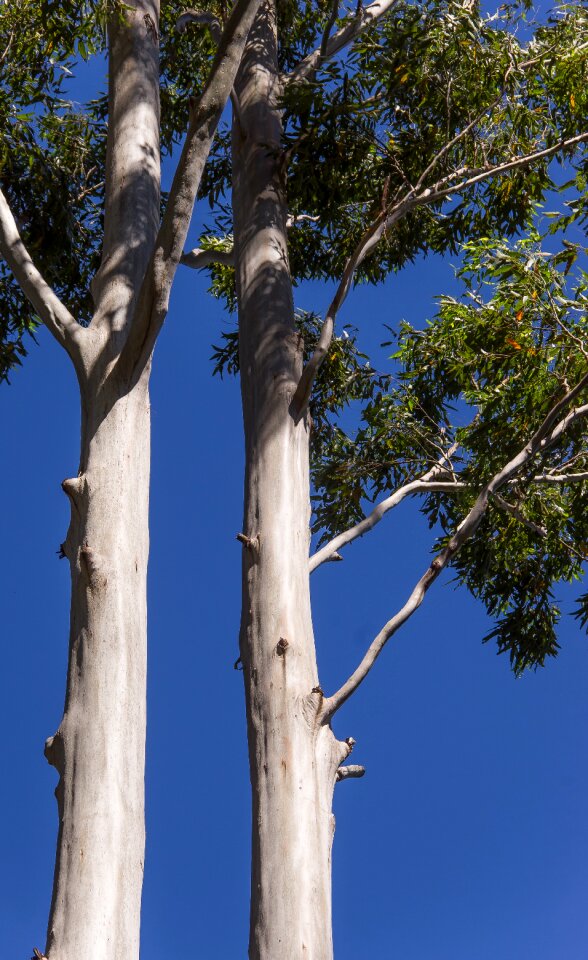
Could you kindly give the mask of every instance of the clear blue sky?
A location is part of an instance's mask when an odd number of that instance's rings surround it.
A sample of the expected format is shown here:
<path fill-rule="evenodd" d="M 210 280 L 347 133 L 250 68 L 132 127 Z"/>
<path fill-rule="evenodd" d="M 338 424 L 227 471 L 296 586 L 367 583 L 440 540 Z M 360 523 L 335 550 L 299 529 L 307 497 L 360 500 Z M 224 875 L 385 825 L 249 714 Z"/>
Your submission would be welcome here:
<path fill-rule="evenodd" d="M 545 669 L 515 681 L 505 660 L 479 641 L 489 627 L 478 604 L 446 582 L 431 589 L 421 610 L 391 643 L 365 685 L 336 718 L 336 733 L 357 739 L 354 760 L 368 767 L 365 779 L 339 784 L 335 797 L 334 924 L 337 960 L 581 960 L 588 956 L 588 821 L 587 816 L 588 642 L 573 621 L 564 622 L 561 655 Z M 238 383 L 211 378 L 210 352 L 226 321 L 218 304 L 206 295 L 206 280 L 188 269 L 179 276 L 170 314 L 156 351 L 152 383 L 153 455 L 149 589 L 149 677 L 147 794 L 147 846 L 141 960 L 234 960 L 247 957 L 250 804 L 241 673 L 235 672 L 240 594 L 240 548 L 235 539 L 242 513 L 242 446 Z M 68 361 L 43 330 L 25 365 L 0 392 L 3 461 L 0 477 L 4 535 L 1 554 L 3 671 L 0 703 L 4 784 L 0 805 L 4 826 L 0 878 L 0 957 L 23 960 L 44 943 L 57 827 L 54 771 L 43 758 L 44 739 L 55 731 L 62 714 L 68 634 L 69 570 L 55 555 L 68 527 L 68 506 L 59 482 L 77 471 L 79 434 L 77 389 Z M 314 616 L 322 686 L 329 692 L 348 675 L 372 637 L 400 604 L 428 562 L 432 538 L 415 505 L 404 503 L 365 540 L 347 550 L 345 563 L 324 566 L 313 578 Z M 358 325 L 368 347 L 384 339 L 383 323 L 396 325 L 403 316 L 417 324 L 434 311 L 432 297 L 453 285 L 448 263 L 420 262 L 382 288 L 354 292 L 341 319 Z M 329 291 L 316 285 L 300 290 L 299 305 L 324 311 Z"/>

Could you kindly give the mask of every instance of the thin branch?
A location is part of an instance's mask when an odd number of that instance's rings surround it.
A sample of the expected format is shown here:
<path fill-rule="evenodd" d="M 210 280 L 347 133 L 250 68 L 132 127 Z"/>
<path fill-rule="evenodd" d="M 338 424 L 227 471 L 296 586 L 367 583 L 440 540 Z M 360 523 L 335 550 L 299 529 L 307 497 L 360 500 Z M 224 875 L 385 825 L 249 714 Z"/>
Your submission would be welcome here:
<path fill-rule="evenodd" d="M 305 412 L 317 373 L 331 345 L 336 317 L 349 291 L 356 271 L 390 228 L 417 207 L 431 204 L 465 190 L 478 183 L 514 169 L 522 167 L 588 141 L 588 131 L 575 137 L 561 140 L 553 146 L 518 157 L 503 163 L 473 170 L 460 168 L 429 187 L 419 191 L 414 187 L 399 201 L 380 213 L 368 227 L 348 260 L 335 295 L 327 311 L 315 350 L 305 366 L 292 401 L 292 415 L 298 420 Z"/>
<path fill-rule="evenodd" d="M 212 39 L 217 47 L 220 43 L 222 36 L 222 25 L 219 19 L 211 13 L 206 11 L 203 12 L 191 9 L 187 9 L 176 21 L 176 31 L 183 34 L 191 24 L 203 25 L 208 28 Z M 230 96 L 234 111 L 241 126 L 241 114 L 239 101 L 234 89 L 231 89 Z"/>
<path fill-rule="evenodd" d="M 331 31 L 336 22 L 339 11 L 339 0 L 333 0 L 331 13 L 324 30 L 319 52 L 321 58 L 324 58 L 326 55 Z"/>
<path fill-rule="evenodd" d="M 214 263 L 218 263 L 222 265 L 230 266 L 234 266 L 234 255 L 233 248 L 231 245 L 230 249 L 208 248 L 210 249 L 196 248 L 183 254 L 180 261 L 181 264 L 195 269 L 202 269 Z M 286 227 L 289 229 L 298 224 L 305 221 L 314 222 L 318 222 L 320 217 L 307 214 L 300 214 L 298 215 L 292 215 L 287 218 Z"/>
<path fill-rule="evenodd" d="M 402 502 L 407 496 L 425 492 L 445 492 L 454 493 L 468 488 L 466 483 L 448 480 L 441 480 L 435 481 L 429 478 L 440 472 L 439 468 L 434 468 L 421 478 L 410 482 L 399 488 L 391 495 L 377 504 L 368 516 L 351 528 L 337 535 L 310 558 L 308 571 L 312 572 L 325 562 L 331 560 L 338 551 L 374 528 L 388 512 Z"/>
<path fill-rule="evenodd" d="M 562 139 L 552 146 L 514 158 L 501 164 L 491 165 L 476 169 L 461 168 L 446 177 L 410 200 L 412 206 L 427 204 L 462 191 L 484 180 L 505 172 L 528 165 L 538 160 L 550 157 L 561 151 L 578 145 L 588 140 L 588 131 L 571 138 Z M 453 177 L 466 177 L 460 181 L 446 187 L 442 186 Z"/>
<path fill-rule="evenodd" d="M 21 238 L 15 221 L 4 194 L 0 189 L 0 252 L 7 263 L 25 295 L 32 305 L 42 321 L 56 339 L 66 350 L 72 359 L 78 370 L 82 370 L 81 340 L 83 336 L 83 328 L 76 321 L 37 269 Z"/>
<path fill-rule="evenodd" d="M 213 41 L 218 47 L 222 34 L 222 27 L 219 19 L 209 12 L 188 9 L 177 18 L 175 26 L 177 32 L 181 34 L 185 32 L 190 24 L 202 25 L 208 28 Z"/>
<path fill-rule="evenodd" d="M 539 454 L 543 453 L 559 440 L 572 423 L 588 415 L 588 404 L 573 408 L 561 420 L 557 419 L 580 393 L 588 387 L 588 373 L 553 406 L 528 442 L 481 490 L 473 506 L 445 547 L 439 552 L 415 586 L 405 604 L 384 626 L 372 642 L 358 667 L 337 692 L 323 701 L 322 718 L 329 719 L 355 691 L 368 674 L 390 637 L 409 619 L 422 603 L 427 591 L 450 561 L 467 541 L 475 534 L 487 510 L 491 498 L 525 466 Z"/>
<path fill-rule="evenodd" d="M 320 47 L 303 59 L 292 72 L 284 77 L 285 85 L 296 83 L 306 80 L 311 80 L 323 64 L 349 45 L 361 34 L 374 23 L 392 10 L 397 0 L 374 0 L 376 1 L 365 8 L 359 10 L 357 14 L 351 18 L 332 36 L 324 44 L 324 37 Z"/>
<path fill-rule="evenodd" d="M 564 474 L 566 473 L 559 474 L 551 473 L 538 475 L 533 478 L 534 482 L 545 483 L 551 483 L 563 485 L 570 483 L 580 482 L 588 480 L 588 472 L 575 472 L 577 473 Z"/>
<path fill-rule="evenodd" d="M 234 266 L 234 252 L 232 248 L 228 250 L 224 250 L 212 248 L 207 249 L 195 248 L 183 254 L 180 260 L 181 264 L 194 269 L 203 269 L 214 263 L 227 266 Z"/>
<path fill-rule="evenodd" d="M 199 99 L 192 108 L 186 138 L 174 177 L 166 209 L 155 245 L 155 250 L 139 294 L 135 318 L 131 332 L 119 360 L 123 370 L 129 376 L 147 362 L 167 313 L 172 283 L 182 255 L 200 182 L 219 120 L 232 90 L 250 28 L 260 5 L 260 0 L 237 0 L 222 34 L 206 85 Z"/>
<path fill-rule="evenodd" d="M 298 420 L 304 414 L 310 397 L 313 384 L 319 369 L 331 345 L 336 317 L 348 293 L 356 270 L 383 235 L 386 223 L 386 212 L 381 212 L 375 221 L 367 229 L 346 263 L 342 277 L 333 299 L 327 311 L 315 349 L 305 366 L 293 398 L 291 407 L 294 418 Z"/>
<path fill-rule="evenodd" d="M 539 525 L 528 519 L 518 507 L 502 498 L 499 494 L 495 493 L 493 499 L 497 506 L 505 512 L 506 512 L 518 521 L 533 533 L 543 538 L 548 537 L 548 531 L 544 526 Z"/>

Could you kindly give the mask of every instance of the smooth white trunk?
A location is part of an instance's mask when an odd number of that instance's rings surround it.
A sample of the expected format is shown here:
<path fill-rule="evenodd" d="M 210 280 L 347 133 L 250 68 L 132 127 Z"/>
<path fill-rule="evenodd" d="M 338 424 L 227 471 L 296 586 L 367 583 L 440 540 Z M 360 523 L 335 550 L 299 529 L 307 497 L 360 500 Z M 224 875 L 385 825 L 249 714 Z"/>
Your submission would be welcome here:
<path fill-rule="evenodd" d="M 56 734 L 47 741 L 46 756 L 61 774 L 56 794 L 60 821 L 54 886 L 46 952 L 51 960 L 136 960 L 139 952 L 139 921 L 144 851 L 144 779 L 146 663 L 146 581 L 148 550 L 149 422 L 148 375 L 134 389 L 111 404 L 107 416 L 93 405 L 83 414 L 83 454 L 78 477 L 65 480 L 63 486 L 71 502 L 71 524 L 63 547 L 71 566 L 72 584 L 71 621 L 68 676 L 64 716 Z"/>
<path fill-rule="evenodd" d="M 251 777 L 253 793 L 251 925 L 249 953 L 251 960 L 329 960 L 332 956 L 331 913 L 331 847 L 334 825 L 331 807 L 337 768 L 349 750 L 318 717 L 321 703 L 311 616 L 308 566 L 310 517 L 308 419 L 296 423 L 289 409 L 301 373 L 303 345 L 295 326 L 286 237 L 286 211 L 280 149 L 281 133 L 274 8 L 271 1 L 263 5 L 252 29 L 237 83 L 242 126 L 235 121 L 233 143 L 233 200 L 239 310 L 240 361 L 246 454 L 242 623 L 240 641 L 245 680 Z"/>
<path fill-rule="evenodd" d="M 55 875 L 45 954 L 52 960 L 137 960 L 139 954 L 140 912 L 145 838 L 144 815 L 144 775 L 146 708 L 146 581 L 149 543 L 148 514 L 150 456 L 149 358 L 123 372 L 117 361 L 135 323 L 138 294 L 153 251 L 159 220 L 159 127 L 158 0 L 139 0 L 114 18 L 109 27 L 109 114 L 106 171 L 105 227 L 101 267 L 92 285 L 96 314 L 81 343 L 83 362 L 78 373 L 81 396 L 81 455 L 78 476 L 64 480 L 63 487 L 71 502 L 71 523 L 63 548 L 71 566 L 72 589 L 68 673 L 64 713 L 56 734 L 47 741 L 46 756 L 59 772 L 57 792 L 59 821 Z"/>

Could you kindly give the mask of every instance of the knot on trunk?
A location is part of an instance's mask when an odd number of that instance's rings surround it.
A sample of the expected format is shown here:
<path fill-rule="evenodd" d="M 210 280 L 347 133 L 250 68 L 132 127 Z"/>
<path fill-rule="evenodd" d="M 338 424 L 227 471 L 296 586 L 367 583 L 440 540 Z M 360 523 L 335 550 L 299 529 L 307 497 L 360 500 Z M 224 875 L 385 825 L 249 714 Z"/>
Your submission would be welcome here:
<path fill-rule="evenodd" d="M 62 735 L 59 731 L 54 735 L 49 737 L 45 742 L 44 751 L 44 755 L 50 765 L 54 767 L 60 775 L 63 775 L 65 763 L 65 749 Z"/>
<path fill-rule="evenodd" d="M 85 576 L 91 589 L 95 590 L 104 587 L 107 582 L 107 578 L 104 572 L 102 559 L 98 553 L 97 553 L 86 544 L 80 548 L 80 567 L 81 571 Z"/>
<path fill-rule="evenodd" d="M 69 499 L 75 509 L 79 511 L 81 500 L 85 492 L 86 486 L 85 480 L 83 476 L 79 476 L 75 478 L 67 478 L 62 481 L 61 485 L 62 489 Z"/>
<path fill-rule="evenodd" d="M 255 558 L 259 554 L 260 544 L 260 538 L 258 534 L 254 537 L 250 537 L 242 533 L 238 533 L 235 538 L 243 544 L 246 548 L 252 552 Z"/>
<path fill-rule="evenodd" d="M 289 646 L 289 642 L 286 638 L 280 637 L 276 647 L 276 651 L 279 656 L 284 656 Z"/>

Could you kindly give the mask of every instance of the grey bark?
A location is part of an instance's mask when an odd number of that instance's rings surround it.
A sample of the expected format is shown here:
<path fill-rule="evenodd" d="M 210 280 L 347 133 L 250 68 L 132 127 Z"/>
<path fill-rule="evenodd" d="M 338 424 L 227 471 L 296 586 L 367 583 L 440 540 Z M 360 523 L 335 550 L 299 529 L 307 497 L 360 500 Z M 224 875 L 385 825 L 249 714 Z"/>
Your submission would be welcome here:
<path fill-rule="evenodd" d="M 286 210 L 280 140 L 281 132 L 275 10 L 271 0 L 262 5 L 252 28 L 236 84 L 241 111 L 233 126 L 233 205 L 239 315 L 240 362 L 246 459 L 243 554 L 243 599 L 240 644 L 245 683 L 251 779 L 253 792 L 251 925 L 249 949 L 250 960 L 329 960 L 332 956 L 331 913 L 331 849 L 334 826 L 332 797 L 338 769 L 351 747 L 336 740 L 328 723 L 321 719 L 322 693 L 319 688 L 310 604 L 308 560 L 310 516 L 308 418 L 293 419 L 290 406 L 302 371 L 303 344 L 295 326 L 286 236 Z"/>

